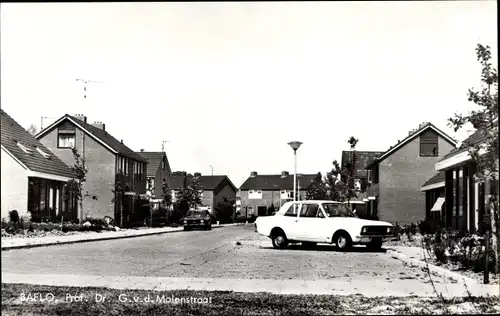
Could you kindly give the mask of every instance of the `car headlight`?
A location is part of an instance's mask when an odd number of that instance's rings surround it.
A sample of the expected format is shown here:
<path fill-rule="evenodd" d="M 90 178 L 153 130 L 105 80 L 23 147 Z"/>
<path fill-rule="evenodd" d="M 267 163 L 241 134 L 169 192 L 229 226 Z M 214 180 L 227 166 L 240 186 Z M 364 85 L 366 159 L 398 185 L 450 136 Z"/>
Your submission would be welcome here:
<path fill-rule="evenodd" d="M 184 224 L 187 224 L 187 220 L 184 220 Z"/>
<path fill-rule="evenodd" d="M 391 231 L 391 227 L 387 227 L 387 233 L 390 233 Z"/>
<path fill-rule="evenodd" d="M 367 228 L 365 227 L 362 228 L 362 233 L 366 233 L 367 232 Z"/>
<path fill-rule="evenodd" d="M 201 220 L 201 223 L 204 223 L 204 220 Z"/>

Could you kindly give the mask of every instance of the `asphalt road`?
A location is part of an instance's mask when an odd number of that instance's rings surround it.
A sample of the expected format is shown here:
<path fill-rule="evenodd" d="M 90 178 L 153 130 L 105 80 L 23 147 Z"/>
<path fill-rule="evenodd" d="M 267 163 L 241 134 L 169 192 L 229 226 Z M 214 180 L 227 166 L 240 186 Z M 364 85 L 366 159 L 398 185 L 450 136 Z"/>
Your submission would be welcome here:
<path fill-rule="evenodd" d="M 276 279 L 295 279 L 312 280 L 341 278 L 347 281 L 357 278 L 369 278 L 373 280 L 425 279 L 425 273 L 418 269 L 409 267 L 381 252 L 368 252 L 365 247 L 357 247 L 351 252 L 343 253 L 334 251 L 332 246 L 320 246 L 312 250 L 307 250 L 297 245 L 284 250 L 274 250 L 269 239 L 254 232 L 254 228 L 250 225 L 219 228 L 208 231 L 197 231 L 179 232 L 160 235 L 27 249 L 2 251 L 2 271 L 12 273 L 65 274 L 116 276 L 145 276 L 215 278 Z"/>

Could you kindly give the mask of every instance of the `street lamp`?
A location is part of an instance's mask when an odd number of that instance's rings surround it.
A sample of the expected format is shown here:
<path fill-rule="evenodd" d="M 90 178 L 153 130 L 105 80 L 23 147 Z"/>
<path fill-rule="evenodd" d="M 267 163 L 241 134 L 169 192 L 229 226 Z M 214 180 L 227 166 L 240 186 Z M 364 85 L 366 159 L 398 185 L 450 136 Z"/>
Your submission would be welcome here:
<path fill-rule="evenodd" d="M 301 142 L 297 141 L 293 141 L 288 143 L 288 144 L 294 151 L 294 202 L 297 201 L 297 195 L 296 197 L 297 191 L 296 193 L 297 185 L 297 158 L 296 153 L 299 148 L 302 144 Z"/>

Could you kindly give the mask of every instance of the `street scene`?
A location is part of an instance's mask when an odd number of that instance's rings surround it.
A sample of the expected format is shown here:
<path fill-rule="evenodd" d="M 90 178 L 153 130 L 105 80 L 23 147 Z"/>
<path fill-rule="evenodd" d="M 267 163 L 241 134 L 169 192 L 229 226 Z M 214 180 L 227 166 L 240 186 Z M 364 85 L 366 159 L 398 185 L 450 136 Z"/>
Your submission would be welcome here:
<path fill-rule="evenodd" d="M 486 1 L 380 2 L 81 3 L 2 4 L 1 157 L 1 231 L 2 315 L 319 315 L 500 314 L 498 85 L 496 1 Z"/>

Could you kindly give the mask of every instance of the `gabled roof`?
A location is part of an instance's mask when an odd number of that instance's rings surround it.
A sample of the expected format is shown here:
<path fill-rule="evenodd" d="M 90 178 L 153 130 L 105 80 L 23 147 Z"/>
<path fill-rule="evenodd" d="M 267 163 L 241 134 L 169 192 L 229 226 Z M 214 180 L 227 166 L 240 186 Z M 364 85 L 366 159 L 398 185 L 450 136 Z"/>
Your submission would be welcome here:
<path fill-rule="evenodd" d="M 85 122 L 73 116 L 66 114 L 45 129 L 39 132 L 35 137 L 39 139 L 48 132 L 57 126 L 64 121 L 67 120 L 74 124 L 88 135 L 115 154 L 118 154 L 123 156 L 129 158 L 142 162 L 147 163 L 147 160 L 136 153 L 128 147 L 119 141 L 107 132 L 103 130 Z"/>
<path fill-rule="evenodd" d="M 240 190 L 293 190 L 293 174 L 290 174 L 283 178 L 281 174 L 275 175 L 257 175 L 253 177 L 249 177 L 240 187 Z M 318 174 L 303 174 L 297 177 L 299 185 L 301 186 L 301 189 L 306 189 L 315 178 Z"/>
<path fill-rule="evenodd" d="M 167 156 L 165 152 L 135 152 L 139 155 L 148 161 L 147 170 L 147 177 L 154 177 L 164 157 L 165 157 L 165 167 L 168 171 L 170 168 Z"/>
<path fill-rule="evenodd" d="M 356 158 L 356 165 L 355 167 L 356 173 L 355 177 L 360 178 L 367 178 L 367 172 L 366 167 L 372 163 L 377 157 L 381 156 L 385 152 L 375 151 L 359 151 L 355 150 Z M 347 162 L 352 162 L 353 156 L 353 151 L 342 151 L 341 166 L 344 166 Z"/>
<path fill-rule="evenodd" d="M 424 132 L 429 129 L 434 131 L 445 140 L 451 144 L 455 146 L 457 145 L 457 141 L 436 127 L 431 123 L 427 123 L 401 141 L 394 146 L 393 146 L 386 151 L 370 164 L 366 167 L 367 169 L 374 165 L 379 163 L 392 154 L 419 136 Z"/>
<path fill-rule="evenodd" d="M 439 183 L 445 181 L 445 172 L 443 171 L 441 171 L 437 173 L 423 184 L 422 187 L 424 187 L 433 184 Z"/>
<path fill-rule="evenodd" d="M 200 183 L 204 191 L 210 191 L 214 190 L 227 178 L 229 184 L 236 190 L 236 188 L 234 185 L 226 175 L 209 175 L 203 176 L 203 174 L 200 178 Z M 170 189 L 177 190 L 182 187 L 185 176 L 172 176 L 172 188 Z M 188 181 L 192 177 L 188 177 Z"/>
<path fill-rule="evenodd" d="M 463 141 L 461 146 L 452 150 L 443 157 L 440 161 L 442 161 L 455 155 L 457 155 L 468 150 L 471 146 L 474 146 L 479 144 L 486 140 L 487 136 L 483 134 L 481 130 L 477 130 L 472 134 L 464 141 Z"/>
<path fill-rule="evenodd" d="M 63 162 L 39 141 L 12 118 L 5 111 L 1 110 L 1 145 L 11 155 L 22 164 L 31 171 L 66 177 L 73 178 L 76 176 L 72 171 L 70 167 Z M 23 149 L 23 147 L 27 149 L 29 153 L 26 153 Z"/>

